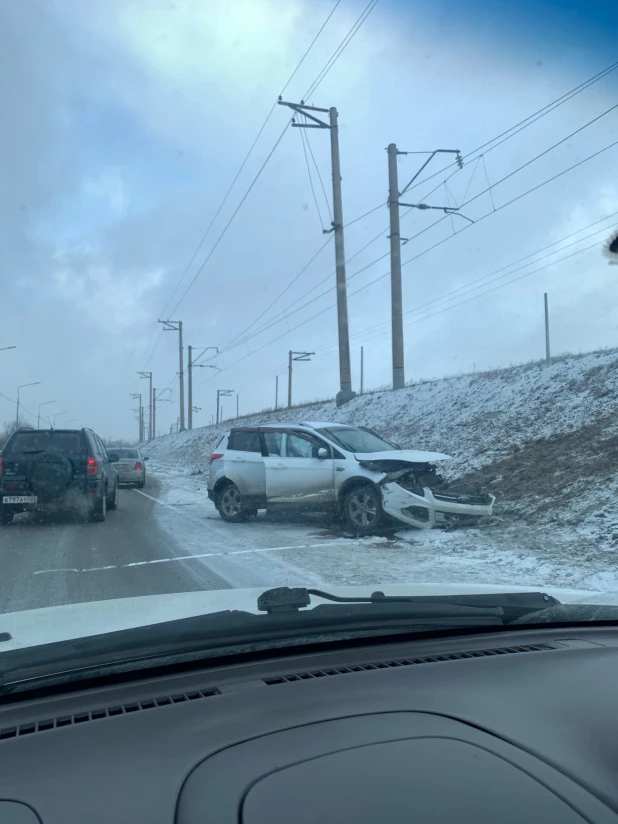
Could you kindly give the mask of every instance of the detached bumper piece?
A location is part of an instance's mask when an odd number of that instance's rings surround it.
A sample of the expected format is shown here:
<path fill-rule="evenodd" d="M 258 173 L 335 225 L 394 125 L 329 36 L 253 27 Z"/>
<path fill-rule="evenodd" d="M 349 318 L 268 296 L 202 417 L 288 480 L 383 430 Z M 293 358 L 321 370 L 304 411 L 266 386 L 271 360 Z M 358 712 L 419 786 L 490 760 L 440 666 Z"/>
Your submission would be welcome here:
<path fill-rule="evenodd" d="M 495 497 L 489 493 L 473 494 L 460 493 L 456 491 L 434 491 L 426 487 L 416 492 L 409 491 L 395 481 L 381 485 L 384 511 L 398 520 L 417 528 L 431 528 L 449 523 L 492 515 Z"/>

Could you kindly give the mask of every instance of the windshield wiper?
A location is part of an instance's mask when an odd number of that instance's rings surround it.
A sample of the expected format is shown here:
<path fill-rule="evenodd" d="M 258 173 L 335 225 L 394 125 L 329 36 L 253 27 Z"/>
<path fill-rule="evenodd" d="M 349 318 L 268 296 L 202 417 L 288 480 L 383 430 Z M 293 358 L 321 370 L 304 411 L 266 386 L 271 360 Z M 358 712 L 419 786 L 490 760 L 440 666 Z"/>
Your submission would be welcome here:
<path fill-rule="evenodd" d="M 339 596 L 319 589 L 279 587 L 268 590 L 260 595 L 257 602 L 258 610 L 271 614 L 297 612 L 310 605 L 312 596 L 340 604 L 370 604 L 375 605 L 398 604 L 409 604 L 418 608 L 426 607 L 433 612 L 432 607 L 448 606 L 465 607 L 473 609 L 501 609 L 506 622 L 529 614 L 560 605 L 558 600 L 542 592 L 479 594 L 420 596 L 397 595 L 389 596 L 380 591 L 373 592 L 370 596 L 357 596 L 349 597 Z M 439 610 L 435 609 L 435 614 L 439 615 Z"/>

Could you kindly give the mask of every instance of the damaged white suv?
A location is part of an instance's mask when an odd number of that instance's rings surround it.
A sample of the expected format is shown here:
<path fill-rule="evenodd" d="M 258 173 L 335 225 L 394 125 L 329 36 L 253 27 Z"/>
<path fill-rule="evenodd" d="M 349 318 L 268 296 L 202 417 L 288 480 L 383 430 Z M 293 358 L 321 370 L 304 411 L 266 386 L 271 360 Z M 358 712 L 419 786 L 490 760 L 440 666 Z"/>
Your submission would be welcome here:
<path fill-rule="evenodd" d="M 277 423 L 235 428 L 225 434 L 210 457 L 208 495 L 225 521 L 238 522 L 257 514 L 258 509 L 299 508 L 330 509 L 344 518 L 347 526 L 357 535 L 370 534 L 380 526 L 387 514 L 404 523 L 419 528 L 430 528 L 447 522 L 491 515 L 495 499 L 492 494 L 452 489 L 437 473 L 435 463 L 449 460 L 449 456 L 437 453 L 401 449 L 369 428 L 330 423 Z"/>

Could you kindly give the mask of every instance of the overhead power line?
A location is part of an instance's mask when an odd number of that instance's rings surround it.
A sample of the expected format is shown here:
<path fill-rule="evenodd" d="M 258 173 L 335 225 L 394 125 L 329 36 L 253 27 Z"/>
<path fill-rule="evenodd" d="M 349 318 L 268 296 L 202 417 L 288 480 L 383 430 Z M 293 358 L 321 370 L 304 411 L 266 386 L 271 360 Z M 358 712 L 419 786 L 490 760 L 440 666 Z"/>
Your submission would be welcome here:
<path fill-rule="evenodd" d="M 496 136 L 463 156 L 467 162 L 483 162 L 487 175 L 483 150 L 488 153 L 499 146 L 593 85 L 617 69 L 618 60 L 586 80 Z M 286 311 L 279 313 L 272 320 L 279 318 L 321 285 L 331 279 L 334 273 L 330 273 L 293 302 Z M 387 225 L 380 232 L 345 261 L 348 263 L 375 242 L 381 239 L 388 230 Z M 382 202 L 373 208 L 345 224 L 345 228 L 361 220 L 387 205 Z M 409 188 L 412 189 L 442 174 L 452 167 L 452 163 L 442 169 L 415 183 Z M 277 298 L 247 329 L 251 328 L 278 302 Z M 246 332 L 241 332 L 221 352 L 228 351 Z M 447 181 L 440 181 L 435 188 L 426 194 L 421 200 L 428 198 Z M 476 170 L 475 166 L 463 199 L 464 201 L 472 178 Z M 372 265 L 386 257 L 387 253 L 372 261 Z M 412 210 L 408 209 L 402 214 L 403 218 Z M 447 180 L 459 171 L 457 170 L 448 176 Z M 422 231 L 427 231 L 435 224 L 431 225 Z M 283 291 L 287 292 L 292 282 Z M 491 186 L 486 191 L 491 192 Z M 295 277 L 293 283 L 299 278 Z"/>
<path fill-rule="evenodd" d="M 528 190 L 518 195 L 506 203 L 497 208 L 496 212 L 492 211 L 477 219 L 474 224 L 466 225 L 457 235 L 478 225 L 481 221 L 527 196 L 560 177 L 617 145 L 618 140 L 585 158 Z M 290 333 L 287 330 L 281 334 L 248 353 L 222 369 L 222 371 L 229 369 L 261 351 Z M 451 241 L 455 236 L 449 235 L 437 243 L 407 260 L 402 262 L 403 266 L 423 256 L 444 243 Z M 388 276 L 391 272 L 386 272 L 361 287 L 348 295 L 351 297 L 363 291 Z M 300 322 L 295 324 L 295 330 L 324 315 L 324 310 L 321 311 Z M 317 297 L 321 297 L 333 290 L 328 290 Z M 333 304 L 327 308 L 333 308 Z"/>
<path fill-rule="evenodd" d="M 537 155 L 505 175 L 494 184 L 462 204 L 464 206 L 469 204 L 488 192 L 491 188 L 495 188 L 559 146 L 618 107 L 618 103 L 605 111 Z M 246 337 L 223 349 L 222 353 L 229 351 L 239 345 L 245 343 L 307 307 L 334 290 L 334 287 L 330 287 L 294 309 L 289 308 L 284 317 L 278 317 Z M 477 219 L 475 223 L 463 227 L 457 234 L 476 225 L 490 215 L 494 214 L 522 197 L 543 186 L 616 145 L 612 143 L 610 145 L 557 174 L 525 193 L 498 207 L 494 206 L 493 211 Z M 389 255 L 389 251 L 385 253 L 351 274 L 347 278 L 348 282 L 362 273 Z M 416 233 L 410 240 L 415 239 L 436 226 L 449 217 L 446 215 L 433 223 Z M 388 276 L 391 272 L 386 272 L 370 282 L 363 289 Z M 453 236 L 450 236 L 429 248 L 434 248 Z M 402 267 L 412 260 L 417 256 L 402 263 Z M 350 293 L 351 297 L 360 290 Z"/>

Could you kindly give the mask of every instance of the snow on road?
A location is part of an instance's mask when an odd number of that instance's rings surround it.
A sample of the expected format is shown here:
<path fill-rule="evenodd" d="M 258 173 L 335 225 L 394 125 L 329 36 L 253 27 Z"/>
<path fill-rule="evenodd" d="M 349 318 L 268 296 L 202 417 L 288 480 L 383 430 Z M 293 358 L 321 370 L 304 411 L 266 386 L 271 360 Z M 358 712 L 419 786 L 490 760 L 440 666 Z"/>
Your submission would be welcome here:
<path fill-rule="evenodd" d="M 561 587 L 590 590 L 618 591 L 618 571 L 613 550 L 582 543 L 580 539 L 565 532 L 558 534 L 537 527 L 502 524 L 498 518 L 486 527 L 448 531 L 403 529 L 391 535 L 361 539 L 346 537 L 322 515 L 296 517 L 270 516 L 260 513 L 259 517 L 240 524 L 229 524 L 222 521 L 206 494 L 205 475 L 187 475 L 183 469 L 153 464 L 151 471 L 164 483 L 154 512 L 159 526 L 173 538 L 192 563 L 204 564 L 233 587 L 274 586 L 370 586 L 375 584 L 434 583 L 510 584 L 534 588 Z"/>

